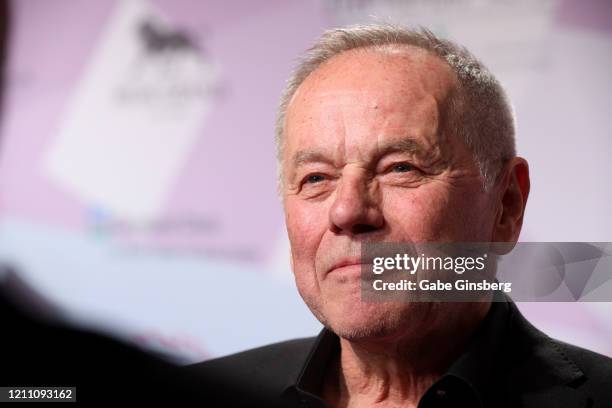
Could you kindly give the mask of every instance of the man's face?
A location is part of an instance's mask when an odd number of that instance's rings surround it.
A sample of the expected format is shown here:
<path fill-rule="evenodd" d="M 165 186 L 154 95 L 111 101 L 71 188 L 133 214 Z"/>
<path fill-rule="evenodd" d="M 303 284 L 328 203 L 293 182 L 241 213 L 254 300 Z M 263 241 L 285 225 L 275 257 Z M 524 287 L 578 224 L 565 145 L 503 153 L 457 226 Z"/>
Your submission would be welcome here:
<path fill-rule="evenodd" d="M 360 242 L 449 242 L 490 241 L 495 219 L 493 200 L 482 189 L 482 178 L 471 154 L 465 144 L 443 129 L 446 99 L 456 86 L 456 80 L 450 68 L 442 61 L 420 49 L 406 47 L 400 51 L 383 53 L 369 50 L 349 51 L 336 56 L 311 74 L 298 89 L 287 110 L 283 156 L 284 208 L 291 247 L 292 265 L 299 292 L 315 315 L 327 326 L 343 337 L 383 336 L 400 335 L 400 331 L 416 329 L 433 316 L 442 317 L 434 304 L 388 303 L 362 303 L 360 295 Z"/>

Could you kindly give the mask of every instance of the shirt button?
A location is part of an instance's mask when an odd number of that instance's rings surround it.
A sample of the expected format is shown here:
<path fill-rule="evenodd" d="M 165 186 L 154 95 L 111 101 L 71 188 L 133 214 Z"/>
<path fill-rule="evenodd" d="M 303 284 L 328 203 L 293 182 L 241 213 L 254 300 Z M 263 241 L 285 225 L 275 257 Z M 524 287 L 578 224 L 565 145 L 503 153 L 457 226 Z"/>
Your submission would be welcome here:
<path fill-rule="evenodd" d="M 442 398 L 444 398 L 446 395 L 447 394 L 446 390 L 441 389 L 437 389 L 439 390 L 436 390 L 436 393 L 437 397 Z"/>

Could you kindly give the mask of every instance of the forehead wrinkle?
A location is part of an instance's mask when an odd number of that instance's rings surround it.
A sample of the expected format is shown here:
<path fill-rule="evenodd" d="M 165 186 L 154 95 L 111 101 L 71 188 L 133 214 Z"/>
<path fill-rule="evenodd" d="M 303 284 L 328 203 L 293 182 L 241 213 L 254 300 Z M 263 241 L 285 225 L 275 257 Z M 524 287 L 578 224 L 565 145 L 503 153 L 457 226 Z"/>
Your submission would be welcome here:
<path fill-rule="evenodd" d="M 328 132 L 341 136 L 328 152 L 321 150 L 325 157 L 310 155 L 308 161 L 316 160 L 329 162 L 332 156 L 336 163 L 350 161 L 363 160 L 369 154 L 374 156 L 379 148 L 379 141 L 383 142 L 393 133 L 392 137 L 404 137 L 408 135 L 422 139 L 422 146 L 430 149 L 429 156 L 441 154 L 442 140 L 446 135 L 441 134 L 441 121 L 448 89 L 444 86 L 449 84 L 438 75 L 432 76 L 423 71 L 440 63 L 435 58 L 430 61 L 427 54 L 420 55 L 416 58 L 401 58 L 414 76 L 409 86 L 404 87 L 402 83 L 394 85 L 389 81 L 395 74 L 386 77 L 385 87 L 390 93 L 381 93 L 380 84 L 374 88 L 363 82 L 368 76 L 359 76 L 360 80 L 338 68 L 356 56 L 339 55 L 317 69 L 301 84 L 288 107 L 290 118 L 298 119 L 292 115 L 297 103 L 309 102 L 307 110 L 300 109 L 301 113 L 300 124 L 287 119 L 286 124 L 292 123 L 300 127 L 307 126 L 312 133 L 322 126 Z M 386 125 L 374 126 L 375 121 L 369 121 L 373 127 L 365 130 L 359 123 L 348 121 L 345 112 L 356 107 L 355 99 L 368 100 L 368 103 L 359 106 L 362 115 L 382 114 L 380 120 L 386 123 L 393 121 L 393 116 L 403 114 L 393 109 L 394 101 L 388 100 L 398 92 L 396 85 L 401 85 L 399 90 L 408 100 L 412 100 L 412 106 L 402 109 L 408 116 L 393 123 L 390 130 Z M 390 58 L 398 62 L 397 57 L 378 53 L 373 57 L 379 63 Z M 306 135 L 298 144 L 307 144 L 310 137 Z M 418 153 L 417 149 L 399 149 L 400 145 L 394 147 L 400 150 Z M 305 163 L 308 156 L 304 155 L 296 164 Z M 361 136 L 361 143 L 350 143 L 355 136 L 358 142 Z M 311 122 L 314 117 L 318 118 L 317 123 Z"/>
<path fill-rule="evenodd" d="M 390 126 L 389 122 L 393 120 L 391 116 L 384 115 L 380 118 L 382 124 L 371 129 L 362 128 L 361 123 L 349 124 L 347 131 L 346 114 L 337 115 L 336 127 L 335 132 L 342 135 L 336 146 L 321 146 L 317 148 L 304 148 L 295 153 L 292 157 L 292 164 L 296 168 L 305 164 L 314 162 L 325 163 L 339 166 L 351 163 L 370 162 L 387 154 L 395 152 L 405 152 L 425 161 L 430 162 L 439 157 L 441 152 L 441 135 L 438 135 L 439 123 L 439 105 L 434 97 L 427 95 L 413 105 L 412 114 L 420 118 L 416 121 L 408 118 L 395 125 Z M 371 112 L 383 113 L 385 104 L 375 101 L 363 108 L 363 114 L 367 116 Z M 346 100 L 347 104 L 330 101 L 326 101 L 318 106 L 325 106 L 328 102 L 337 112 L 355 107 Z M 344 96 L 345 92 L 333 92 L 326 95 L 338 94 Z M 365 91 L 356 91 L 351 94 L 363 94 Z M 352 137 L 357 139 L 356 143 L 351 142 Z M 427 112 L 429 114 L 421 115 L 420 112 Z M 414 121 L 416 126 L 409 126 Z"/>

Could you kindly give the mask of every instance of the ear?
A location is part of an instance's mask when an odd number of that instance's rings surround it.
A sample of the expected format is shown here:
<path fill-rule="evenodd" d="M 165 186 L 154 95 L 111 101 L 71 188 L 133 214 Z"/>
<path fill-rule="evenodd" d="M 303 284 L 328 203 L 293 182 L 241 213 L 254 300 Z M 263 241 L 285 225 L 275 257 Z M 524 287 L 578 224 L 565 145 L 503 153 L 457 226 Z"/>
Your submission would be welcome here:
<path fill-rule="evenodd" d="M 522 226 L 525 209 L 530 189 L 529 169 L 527 161 L 520 157 L 514 157 L 507 162 L 498 178 L 499 200 L 493 234 L 493 242 L 501 242 L 516 243 L 519 237 Z"/>

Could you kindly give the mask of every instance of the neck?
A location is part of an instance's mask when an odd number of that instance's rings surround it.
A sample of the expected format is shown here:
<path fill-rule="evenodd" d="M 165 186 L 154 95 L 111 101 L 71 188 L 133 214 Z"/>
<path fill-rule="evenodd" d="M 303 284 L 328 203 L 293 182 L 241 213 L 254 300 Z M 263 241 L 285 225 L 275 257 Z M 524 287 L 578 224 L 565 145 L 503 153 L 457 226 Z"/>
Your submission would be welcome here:
<path fill-rule="evenodd" d="M 438 314 L 436 321 L 430 321 L 428 327 L 401 335 L 383 338 L 351 339 L 340 338 L 341 356 L 333 365 L 327 375 L 323 392 L 324 399 L 333 407 L 380 406 L 417 406 L 422 396 L 432 384 L 444 374 L 465 349 L 467 344 L 490 308 L 490 303 L 474 303 L 470 304 L 448 304 L 447 311 Z"/>

